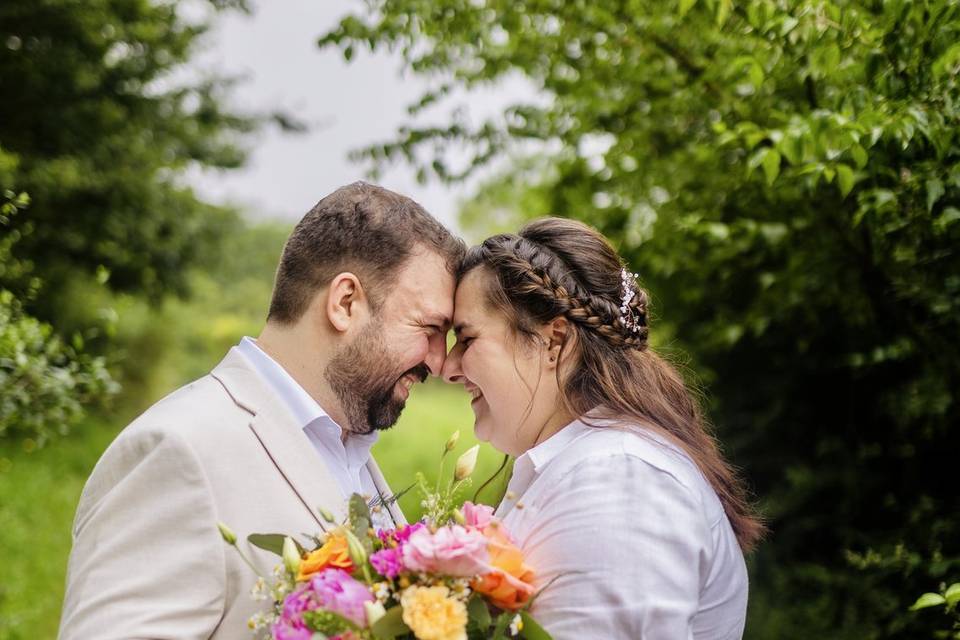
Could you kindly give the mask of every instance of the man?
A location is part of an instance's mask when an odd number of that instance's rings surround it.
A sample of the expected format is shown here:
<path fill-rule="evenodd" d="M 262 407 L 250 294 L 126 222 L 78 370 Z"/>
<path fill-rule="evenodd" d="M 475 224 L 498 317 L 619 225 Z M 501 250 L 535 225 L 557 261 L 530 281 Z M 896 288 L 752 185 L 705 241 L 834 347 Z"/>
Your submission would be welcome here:
<path fill-rule="evenodd" d="M 412 200 L 370 184 L 356 183 L 342 188 L 320 201 L 297 226 L 284 247 L 265 328 L 256 341 L 245 337 L 210 374 L 162 399 L 126 428 L 106 451 L 86 484 L 77 510 L 60 633 L 60 639 L 121 639 L 248 638 L 247 619 L 259 609 L 249 593 L 256 576 L 220 538 L 218 520 L 240 533 L 239 546 L 267 573 L 277 559 L 245 543 L 245 535 L 254 532 L 314 533 L 325 526 L 318 507 L 342 516 L 347 496 L 354 492 L 380 497 L 390 492 L 369 452 L 378 431 L 395 424 L 412 385 L 440 372 L 445 355 L 445 336 L 452 314 L 455 273 L 465 246 Z M 400 522 L 402 514 L 393 506 L 380 516 Z"/>

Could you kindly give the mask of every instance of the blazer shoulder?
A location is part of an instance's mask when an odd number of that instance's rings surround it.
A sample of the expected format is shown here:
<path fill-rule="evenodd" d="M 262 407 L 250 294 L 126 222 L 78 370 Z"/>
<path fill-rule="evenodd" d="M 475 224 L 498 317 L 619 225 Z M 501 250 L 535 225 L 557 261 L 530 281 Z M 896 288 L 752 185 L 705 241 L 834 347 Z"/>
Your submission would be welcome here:
<path fill-rule="evenodd" d="M 210 438 L 219 439 L 239 426 L 245 426 L 253 417 L 249 411 L 236 403 L 219 380 L 209 374 L 181 387 L 160 400 L 135 419 L 121 434 L 138 435 L 145 432 L 175 435 L 191 445 Z"/>

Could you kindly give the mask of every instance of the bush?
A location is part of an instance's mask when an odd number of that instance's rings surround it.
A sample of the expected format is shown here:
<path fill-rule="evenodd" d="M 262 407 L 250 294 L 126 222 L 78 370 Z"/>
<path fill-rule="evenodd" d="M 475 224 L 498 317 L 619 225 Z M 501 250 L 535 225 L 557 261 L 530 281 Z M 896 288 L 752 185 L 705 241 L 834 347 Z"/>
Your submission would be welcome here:
<path fill-rule="evenodd" d="M 22 313 L 19 303 L 11 292 L 0 290 L 0 388 L 4 389 L 0 401 L 0 438 L 22 437 L 27 450 L 43 445 L 56 435 L 63 435 L 83 416 L 85 404 L 114 392 L 117 387 L 104 365 L 103 358 L 86 357 L 78 348 L 81 344 L 66 345 L 53 331 L 51 326 Z"/>

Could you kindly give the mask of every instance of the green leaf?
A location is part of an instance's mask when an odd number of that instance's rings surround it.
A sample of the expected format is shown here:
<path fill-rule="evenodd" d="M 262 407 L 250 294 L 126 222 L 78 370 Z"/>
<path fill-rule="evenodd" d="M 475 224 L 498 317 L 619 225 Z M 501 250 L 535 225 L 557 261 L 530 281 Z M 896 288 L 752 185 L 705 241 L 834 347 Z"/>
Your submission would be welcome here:
<path fill-rule="evenodd" d="M 496 624 L 493 631 L 490 636 L 490 640 L 500 640 L 506 637 L 506 632 L 513 618 L 517 614 L 510 612 L 502 612 L 496 619 Z"/>
<path fill-rule="evenodd" d="M 369 508 L 366 501 L 360 494 L 355 493 L 351 495 L 349 502 L 349 517 L 351 530 L 364 547 L 369 555 L 372 551 L 372 544 L 368 535 L 368 531 L 371 525 L 371 518 Z"/>
<path fill-rule="evenodd" d="M 697 0 L 679 0 L 679 4 L 678 11 L 680 17 L 684 17 L 696 4 Z"/>
<path fill-rule="evenodd" d="M 941 605 L 946 603 L 946 599 L 939 594 L 933 593 L 924 593 L 910 608 L 910 610 L 918 610 L 935 606 Z"/>
<path fill-rule="evenodd" d="M 960 583 L 954 583 L 947 588 L 944 594 L 945 600 L 947 605 L 952 607 L 953 606 L 960 602 Z"/>
<path fill-rule="evenodd" d="M 520 613 L 523 626 L 520 636 L 529 640 L 552 640 L 552 636 L 532 617 L 525 611 Z"/>
<path fill-rule="evenodd" d="M 758 88 L 762 85 L 765 77 L 765 74 L 762 66 L 758 62 L 754 61 L 749 67 L 748 74 L 751 84 Z"/>
<path fill-rule="evenodd" d="M 935 204 L 945 193 L 944 186 L 941 180 L 937 178 L 933 178 L 926 181 L 926 186 L 927 198 L 926 202 L 928 212 L 932 212 L 933 207 Z"/>
<path fill-rule="evenodd" d="M 726 23 L 732 9 L 733 4 L 733 0 L 720 0 L 717 4 L 716 23 L 718 26 L 722 26 Z"/>
<path fill-rule="evenodd" d="M 468 619 L 473 627 L 478 630 L 485 632 L 492 624 L 492 620 L 486 603 L 481 596 L 475 594 L 468 602 L 467 607 Z"/>
<path fill-rule="evenodd" d="M 780 172 L 781 156 L 779 152 L 769 147 L 762 159 L 762 165 L 766 179 L 767 185 L 772 185 L 776 179 Z"/>
<path fill-rule="evenodd" d="M 801 136 L 788 134 L 778 143 L 777 148 L 783 157 L 792 165 L 799 165 L 803 158 L 803 146 Z"/>
<path fill-rule="evenodd" d="M 275 554 L 282 557 L 282 548 L 285 535 L 273 533 L 267 534 L 259 534 L 255 533 L 247 536 L 247 540 L 251 545 Z"/>
<path fill-rule="evenodd" d="M 837 180 L 842 196 L 845 197 L 850 193 L 855 183 L 855 176 L 853 171 L 848 165 L 840 164 L 836 166 L 837 176 Z"/>
<path fill-rule="evenodd" d="M 850 153 L 858 169 L 862 169 L 867 165 L 868 159 L 868 155 L 865 149 L 858 144 L 851 146 Z"/>
<path fill-rule="evenodd" d="M 396 606 L 387 610 L 386 614 L 369 628 L 376 638 L 387 640 L 412 633 L 410 629 L 402 620 L 403 608 L 400 606 Z"/>
<path fill-rule="evenodd" d="M 956 74 L 960 65 L 960 43 L 955 43 L 947 49 L 946 52 L 937 59 L 932 66 L 934 74 L 938 76 L 942 76 Z"/>

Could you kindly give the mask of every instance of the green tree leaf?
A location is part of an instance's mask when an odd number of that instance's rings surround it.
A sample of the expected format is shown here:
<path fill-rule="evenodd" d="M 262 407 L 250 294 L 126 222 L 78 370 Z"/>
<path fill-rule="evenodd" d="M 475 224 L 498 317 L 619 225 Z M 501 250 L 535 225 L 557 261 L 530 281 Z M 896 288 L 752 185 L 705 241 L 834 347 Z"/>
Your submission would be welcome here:
<path fill-rule="evenodd" d="M 781 157 L 779 152 L 771 148 L 767 148 L 763 156 L 762 165 L 767 184 L 771 186 L 780 173 Z"/>
<path fill-rule="evenodd" d="M 960 583 L 953 583 L 944 591 L 944 598 L 947 606 L 952 607 L 956 605 L 960 600 Z"/>
<path fill-rule="evenodd" d="M 698 0 L 679 0 L 678 12 L 680 17 L 684 17 L 696 4 Z"/>
<path fill-rule="evenodd" d="M 912 610 L 917 610 L 945 604 L 946 600 L 942 595 L 934 593 L 926 593 L 921 596 L 918 599 L 910 608 Z"/>
<path fill-rule="evenodd" d="M 855 176 L 853 171 L 849 166 L 842 164 L 836 165 L 838 188 L 839 186 L 841 194 L 844 198 L 850 193 L 855 183 Z"/>

